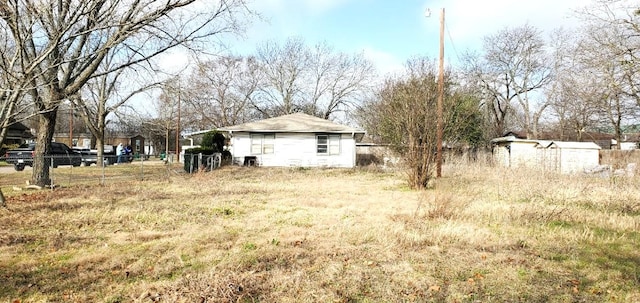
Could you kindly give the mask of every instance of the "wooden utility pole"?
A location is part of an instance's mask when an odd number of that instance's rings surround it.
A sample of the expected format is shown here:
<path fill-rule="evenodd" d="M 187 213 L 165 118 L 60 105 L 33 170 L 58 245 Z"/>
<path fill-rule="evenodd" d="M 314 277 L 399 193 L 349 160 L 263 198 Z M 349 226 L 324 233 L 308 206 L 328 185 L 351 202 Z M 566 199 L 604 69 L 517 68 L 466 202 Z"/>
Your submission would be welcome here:
<path fill-rule="evenodd" d="M 180 142 L 179 138 L 180 134 L 180 130 L 181 124 L 180 126 L 181 114 L 181 93 L 180 84 L 178 84 L 178 98 L 177 119 L 176 140 L 176 158 L 177 158 L 176 162 L 180 162 Z"/>
<path fill-rule="evenodd" d="M 442 152 L 443 138 L 443 109 L 444 87 L 444 37 L 445 15 L 445 10 L 446 9 L 442 8 L 440 18 L 440 35 L 439 68 L 437 106 L 437 139 L 436 170 L 436 177 L 442 177 L 443 150 Z"/>
<path fill-rule="evenodd" d="M 74 121 L 73 103 L 70 103 L 69 126 L 69 147 L 73 147 L 73 133 Z"/>

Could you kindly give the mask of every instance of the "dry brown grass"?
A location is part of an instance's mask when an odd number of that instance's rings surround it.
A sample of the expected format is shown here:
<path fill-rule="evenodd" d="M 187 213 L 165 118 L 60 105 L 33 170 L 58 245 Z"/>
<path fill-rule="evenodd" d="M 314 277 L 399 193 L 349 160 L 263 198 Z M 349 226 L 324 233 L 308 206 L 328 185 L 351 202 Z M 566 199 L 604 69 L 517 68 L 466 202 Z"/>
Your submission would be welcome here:
<path fill-rule="evenodd" d="M 432 191 L 408 191 L 402 173 L 371 170 L 269 169 L 226 168 L 209 173 L 171 176 L 171 181 L 130 181 L 105 186 L 81 185 L 33 193 L 8 192 L 8 208 L 0 210 L 0 300 L 28 302 L 450 302 L 640 302 L 640 190 L 637 179 L 604 179 L 535 174 L 530 172 L 498 170 L 476 165 L 448 165 Z"/>

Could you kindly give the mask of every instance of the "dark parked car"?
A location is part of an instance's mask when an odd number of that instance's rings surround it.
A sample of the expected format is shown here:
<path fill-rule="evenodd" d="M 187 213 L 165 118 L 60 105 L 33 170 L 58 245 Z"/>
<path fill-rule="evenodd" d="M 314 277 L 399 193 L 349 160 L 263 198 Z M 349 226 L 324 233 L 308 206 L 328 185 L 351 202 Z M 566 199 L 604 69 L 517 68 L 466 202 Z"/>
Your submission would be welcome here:
<path fill-rule="evenodd" d="M 66 145 L 62 143 L 52 142 L 51 145 L 51 150 L 49 154 L 45 156 L 45 162 L 49 165 L 55 167 L 62 165 L 80 166 L 83 162 L 82 154 L 74 151 Z M 5 159 L 8 164 L 13 164 L 15 170 L 20 171 L 24 170 L 25 166 L 33 166 L 33 158 L 35 147 L 35 143 L 21 145 L 19 148 L 8 150 L 5 155 Z"/>
<path fill-rule="evenodd" d="M 78 153 L 82 154 L 83 162 L 84 166 L 89 166 L 93 164 L 97 164 L 97 150 L 93 149 L 78 147 L 71 148 Z M 117 160 L 115 148 L 113 145 L 104 145 L 103 154 L 103 160 L 106 165 L 110 165 L 116 163 Z"/>

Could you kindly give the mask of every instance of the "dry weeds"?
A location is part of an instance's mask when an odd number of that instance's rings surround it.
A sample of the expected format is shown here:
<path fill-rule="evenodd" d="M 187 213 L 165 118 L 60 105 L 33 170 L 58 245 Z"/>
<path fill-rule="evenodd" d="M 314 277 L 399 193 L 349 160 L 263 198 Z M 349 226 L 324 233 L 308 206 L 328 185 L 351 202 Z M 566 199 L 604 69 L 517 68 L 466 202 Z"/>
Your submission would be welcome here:
<path fill-rule="evenodd" d="M 371 170 L 272 169 L 231 167 L 208 173 L 173 176 L 171 181 L 131 181 L 103 186 L 81 185 L 34 193 L 8 192 L 8 208 L 0 211 L 0 300 L 11 302 L 577 302 L 640 302 L 640 190 L 636 179 L 605 179 L 537 174 L 531 172 L 499 170 L 477 165 L 448 164 L 433 190 L 414 192 L 406 188 L 402 173 Z"/>

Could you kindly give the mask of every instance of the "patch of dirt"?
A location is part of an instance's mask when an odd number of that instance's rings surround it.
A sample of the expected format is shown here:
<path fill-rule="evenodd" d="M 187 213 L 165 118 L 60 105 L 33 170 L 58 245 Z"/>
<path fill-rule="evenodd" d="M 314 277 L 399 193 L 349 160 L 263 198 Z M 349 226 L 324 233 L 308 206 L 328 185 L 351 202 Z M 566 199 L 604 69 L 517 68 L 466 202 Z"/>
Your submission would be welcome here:
<path fill-rule="evenodd" d="M 68 197 L 73 195 L 73 191 L 69 188 L 59 188 L 53 190 L 47 189 L 32 191 L 26 191 L 17 195 L 5 196 L 8 205 L 12 204 L 23 203 L 32 203 L 48 201 Z"/>

